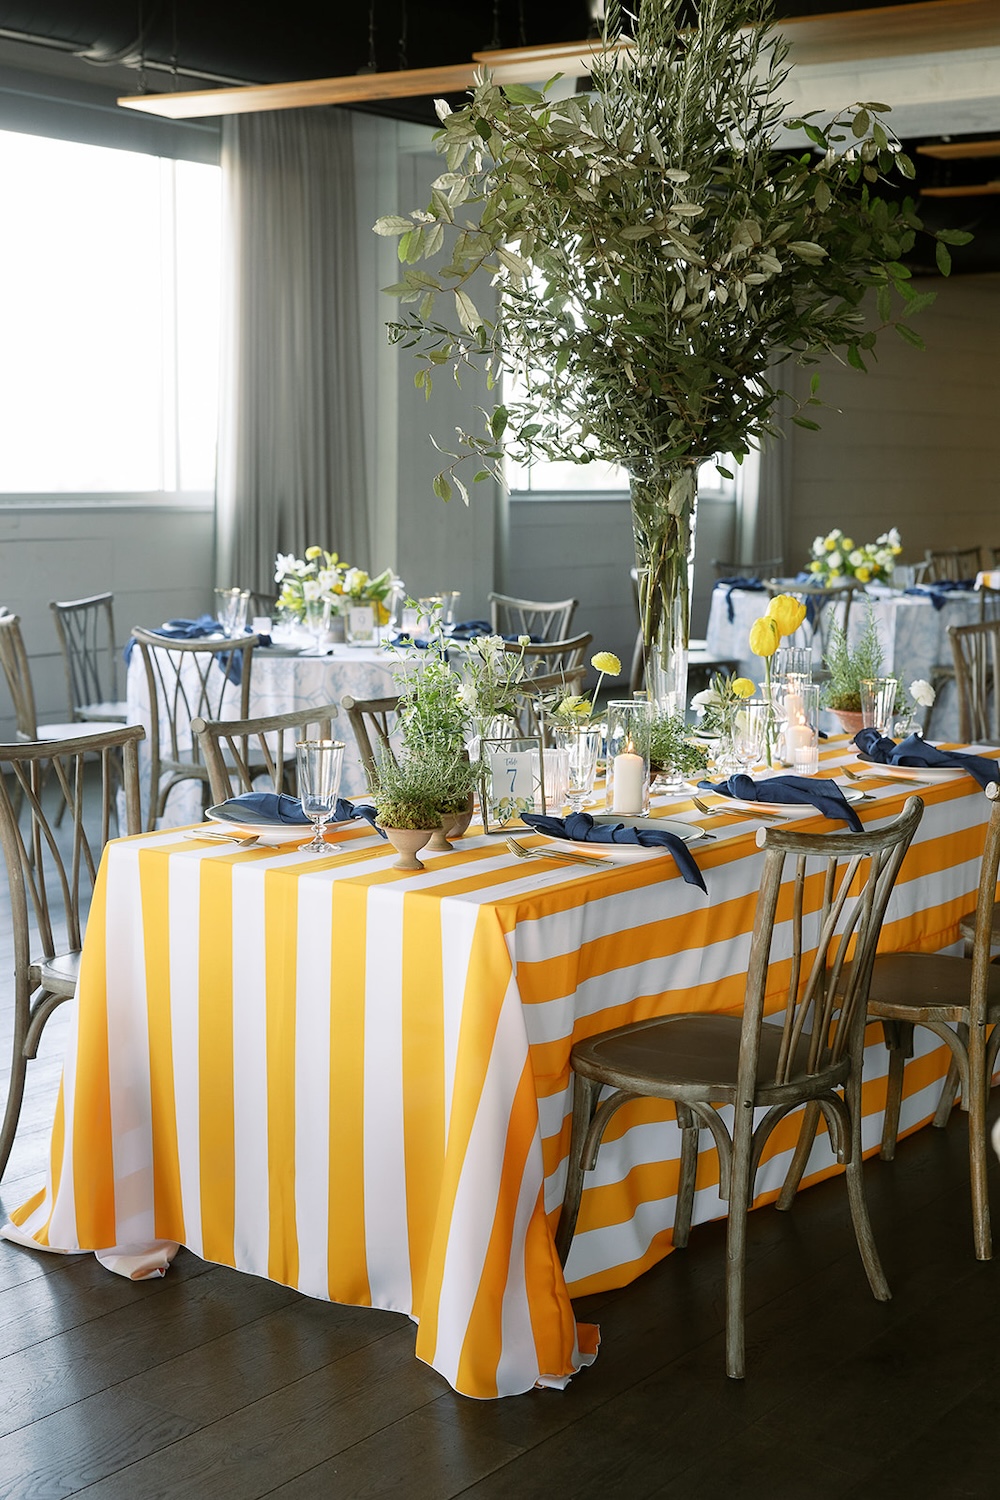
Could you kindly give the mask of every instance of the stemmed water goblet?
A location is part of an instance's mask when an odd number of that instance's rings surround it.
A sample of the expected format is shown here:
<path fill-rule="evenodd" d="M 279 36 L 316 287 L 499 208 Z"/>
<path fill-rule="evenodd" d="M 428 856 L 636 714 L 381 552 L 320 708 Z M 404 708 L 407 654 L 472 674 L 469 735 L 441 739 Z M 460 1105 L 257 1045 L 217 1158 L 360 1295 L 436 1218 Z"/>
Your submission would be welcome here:
<path fill-rule="evenodd" d="M 313 654 L 321 654 L 320 642 L 328 632 L 329 628 L 331 612 L 331 602 L 327 599 L 310 599 L 305 601 L 304 612 L 304 620 L 306 628 L 314 638 Z"/>
<path fill-rule="evenodd" d="M 581 812 L 592 795 L 603 739 L 603 731 L 600 726 L 583 725 L 560 731 L 556 735 L 558 745 L 568 751 L 568 773 L 566 799 L 573 812 Z"/>
<path fill-rule="evenodd" d="M 339 852 L 341 846 L 326 843 L 323 836 L 325 827 L 335 813 L 339 790 L 345 746 L 343 742 L 329 741 L 303 741 L 296 744 L 297 784 L 302 810 L 315 825 L 313 837 L 310 842 L 304 845 L 301 852 L 315 852 L 327 854 Z"/>
<path fill-rule="evenodd" d="M 771 711 L 771 705 L 763 699 L 748 699 L 741 704 L 735 716 L 733 739 L 733 750 L 741 771 L 748 773 L 752 767 L 764 758 Z"/>

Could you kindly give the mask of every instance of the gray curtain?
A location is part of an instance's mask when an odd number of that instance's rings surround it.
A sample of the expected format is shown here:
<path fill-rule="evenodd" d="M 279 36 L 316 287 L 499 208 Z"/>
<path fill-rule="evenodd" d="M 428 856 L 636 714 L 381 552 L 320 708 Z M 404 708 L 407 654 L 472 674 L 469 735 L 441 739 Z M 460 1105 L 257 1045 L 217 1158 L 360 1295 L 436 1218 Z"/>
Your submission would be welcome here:
<path fill-rule="evenodd" d="M 788 438 L 770 438 L 765 440 L 759 452 L 748 456 L 739 474 L 737 504 L 736 555 L 739 560 L 748 563 L 764 559 L 784 559 L 791 451 Z"/>
<path fill-rule="evenodd" d="M 217 494 L 217 582 L 273 592 L 274 557 L 279 550 L 301 556 L 307 545 L 318 544 L 365 568 L 370 564 L 362 431 L 354 173 L 350 116 L 327 108 L 234 116 L 224 120 L 222 150 L 224 217 L 224 311 Z"/>

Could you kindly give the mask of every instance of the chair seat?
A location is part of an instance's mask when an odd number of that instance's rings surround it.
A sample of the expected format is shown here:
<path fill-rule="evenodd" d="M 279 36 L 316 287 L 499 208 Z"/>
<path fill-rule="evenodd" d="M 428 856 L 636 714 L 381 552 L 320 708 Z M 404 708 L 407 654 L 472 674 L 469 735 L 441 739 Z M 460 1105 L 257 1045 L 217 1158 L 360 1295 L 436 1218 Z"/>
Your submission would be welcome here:
<path fill-rule="evenodd" d="M 962 939 L 971 944 L 974 940 L 975 932 L 975 910 L 962 915 L 959 925 L 959 931 Z M 993 909 L 990 942 L 991 947 L 1000 944 L 1000 903 L 995 903 Z"/>
<path fill-rule="evenodd" d="M 127 722 L 127 705 L 125 701 L 104 701 L 78 705 L 76 711 L 80 718 L 89 722 L 100 722 L 123 723 Z"/>
<path fill-rule="evenodd" d="M 59 995 L 73 996 L 79 976 L 81 955 L 79 949 L 70 952 L 35 961 L 31 967 L 31 976 L 33 984 L 42 986 L 51 993 Z"/>
<path fill-rule="evenodd" d="M 655 1018 L 618 1028 L 577 1044 L 572 1050 L 572 1068 L 587 1077 L 660 1098 L 702 1099 L 716 1103 L 732 1101 L 736 1087 L 742 1025 L 741 1018 L 717 1015 L 688 1014 Z M 778 1102 L 797 1081 L 794 1072 L 787 1085 L 773 1085 L 782 1035 L 780 1026 L 763 1023 L 757 1074 L 759 1104 Z M 821 1078 L 819 1087 L 833 1087 L 847 1075 L 847 1061 L 831 1066 Z M 809 1042 L 806 1036 L 798 1050 L 804 1054 Z"/>
<path fill-rule="evenodd" d="M 904 953 L 876 957 L 869 995 L 869 1014 L 889 1020 L 955 1022 L 967 1019 L 971 986 L 972 960 L 964 957 Z M 990 1023 L 1000 1020 L 1000 968 L 991 967 L 988 976 L 988 1019 Z"/>

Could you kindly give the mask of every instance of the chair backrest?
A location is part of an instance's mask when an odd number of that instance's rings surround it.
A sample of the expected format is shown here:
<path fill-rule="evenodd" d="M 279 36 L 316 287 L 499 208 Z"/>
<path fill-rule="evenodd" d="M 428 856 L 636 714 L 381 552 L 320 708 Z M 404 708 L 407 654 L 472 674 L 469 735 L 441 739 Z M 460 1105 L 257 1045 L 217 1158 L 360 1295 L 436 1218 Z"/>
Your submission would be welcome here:
<path fill-rule="evenodd" d="M 209 780 L 191 725 L 194 718 L 210 721 L 228 718 L 247 719 L 253 655 L 257 640 L 252 634 L 231 639 L 174 640 L 137 627 L 131 633 L 142 655 L 147 685 L 151 751 L 151 772 L 150 827 L 155 826 L 156 794 L 162 772 L 170 773 L 173 780 L 194 779 Z"/>
<path fill-rule="evenodd" d="M 838 617 L 846 637 L 848 631 L 851 608 L 856 595 L 864 593 L 863 586 L 852 581 L 836 586 L 806 583 L 786 583 L 764 580 L 764 588 L 769 598 L 786 593 L 805 602 L 808 610 L 804 625 L 809 631 L 810 641 L 818 638 L 823 655 L 827 651 L 830 627 Z"/>
<path fill-rule="evenodd" d="M 272 623 L 277 615 L 279 595 L 275 593 L 267 593 L 255 591 L 250 591 L 247 616 L 248 622 L 252 622 L 253 618 L 264 616 L 272 618 Z"/>
<path fill-rule="evenodd" d="M 548 740 L 547 714 L 550 709 L 557 706 L 565 696 L 582 694 L 586 667 L 581 666 L 568 671 L 525 678 L 517 685 L 515 696 L 516 703 L 514 717 L 519 734 L 526 736 L 538 736 L 545 745 Z"/>
<path fill-rule="evenodd" d="M 141 831 L 137 746 L 144 736 L 142 725 L 109 727 L 67 740 L 0 745 L 0 835 L 10 888 L 14 935 L 16 983 L 26 978 L 33 955 L 47 958 L 80 948 L 87 907 L 103 849 L 111 833 L 116 787 L 122 786 L 126 826 L 118 832 L 132 834 Z M 99 781 L 100 801 L 85 796 L 89 783 Z M 61 814 L 70 813 L 68 824 Z"/>
<path fill-rule="evenodd" d="M 927 567 L 924 581 L 929 582 L 940 580 L 955 580 L 973 578 L 982 569 L 981 550 L 978 546 L 964 548 L 926 549 L 925 556 Z"/>
<path fill-rule="evenodd" d="M 568 672 L 580 667 L 586 667 L 585 654 L 594 639 L 590 632 L 563 640 L 555 640 L 538 643 L 530 643 L 522 648 L 517 643 L 505 642 L 503 648 L 507 653 L 522 654 L 526 674 L 531 677 L 552 675 L 561 672 Z"/>
<path fill-rule="evenodd" d="M 546 642 L 566 639 L 569 635 L 570 626 L 578 601 L 574 599 L 546 602 L 532 601 L 492 592 L 489 596 L 493 632 L 502 636 L 511 635 L 516 636 L 525 634 Z"/>
<path fill-rule="evenodd" d="M 343 697 L 340 704 L 347 716 L 357 744 L 359 755 L 371 787 L 375 785 L 378 760 L 385 753 L 394 759 L 400 695 L 364 700 L 357 700 L 350 696 Z"/>
<path fill-rule="evenodd" d="M 37 740 L 38 734 L 36 708 L 29 663 L 22 636 L 19 616 L 5 611 L 0 617 L 0 663 L 7 681 L 14 709 L 16 727 L 19 738 L 31 741 Z"/>
<path fill-rule="evenodd" d="M 990 620 L 979 623 L 948 626 L 948 632 L 954 663 L 958 697 L 959 739 L 965 742 L 976 741 L 1000 742 L 1000 698 L 997 691 L 1000 669 L 1000 620 Z"/>
<path fill-rule="evenodd" d="M 772 579 L 780 576 L 783 570 L 783 558 L 768 558 L 749 562 L 733 562 L 717 559 L 711 560 L 716 579 L 738 577 L 753 580 Z"/>
<path fill-rule="evenodd" d="M 295 792 L 296 742 L 303 739 L 331 739 L 331 724 L 338 714 L 337 704 L 330 703 L 276 715 L 238 720 L 207 720 L 197 717 L 192 720 L 191 727 L 207 770 L 212 801 L 217 804 L 241 792 L 258 789 L 260 776 L 267 775 L 271 790 Z"/>
<path fill-rule="evenodd" d="M 886 826 L 862 833 L 798 834 L 781 827 L 758 830 L 757 842 L 765 853 L 751 942 L 742 1024 L 736 1109 L 751 1102 L 762 1083 L 779 1085 L 847 1058 L 863 1032 L 872 968 L 884 914 L 899 868 L 924 811 L 919 797 L 909 797 L 901 814 Z M 766 1012 L 770 1023 L 781 1026 L 781 1040 L 767 1063 L 761 1053 L 761 1025 Z M 780 928 L 782 961 L 771 964 L 771 940 Z M 789 901 L 786 864 L 795 865 Z M 790 939 L 791 957 L 784 956 Z"/>
<path fill-rule="evenodd" d="M 113 615 L 113 595 L 109 592 L 71 601 L 50 603 L 65 668 L 70 719 L 91 717 L 80 710 L 86 708 L 111 707 L 119 698 L 116 643 Z"/>

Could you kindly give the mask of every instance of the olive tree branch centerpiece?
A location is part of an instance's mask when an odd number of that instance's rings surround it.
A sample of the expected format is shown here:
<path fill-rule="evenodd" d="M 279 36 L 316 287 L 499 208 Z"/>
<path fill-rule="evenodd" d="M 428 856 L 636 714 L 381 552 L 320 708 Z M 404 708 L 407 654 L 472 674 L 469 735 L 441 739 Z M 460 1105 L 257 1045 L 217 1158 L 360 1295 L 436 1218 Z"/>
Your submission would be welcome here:
<path fill-rule="evenodd" d="M 426 210 L 381 218 L 375 231 L 398 237 L 403 276 L 389 291 L 414 308 L 389 325 L 389 339 L 416 352 L 416 385 L 430 395 L 435 370 L 485 369 L 488 387 L 513 376 L 515 394 L 485 413 L 482 433 L 463 432 L 433 486 L 442 499 L 469 491 L 458 472 L 466 459 L 477 460 L 476 481 L 499 475 L 503 455 L 619 463 L 629 471 L 648 685 L 660 700 L 676 646 L 686 644 L 689 551 L 699 463 L 726 452 L 740 460 L 764 435 L 776 433 L 773 410 L 784 392 L 770 377 L 783 360 L 811 365 L 830 352 L 862 370 L 880 332 L 892 326 L 908 343 L 922 343 L 905 319 L 932 300 L 912 288 L 902 259 L 922 226 L 911 200 L 879 196 L 879 183 L 914 170 L 875 104 L 853 106 L 821 126 L 814 117 L 786 123 L 803 143 L 799 151 L 778 150 L 787 45 L 767 29 L 771 0 L 702 0 L 693 26 L 685 0 L 639 0 L 626 55 L 619 50 L 623 14 L 616 2 L 609 6 L 605 50 L 593 65 L 591 93 L 557 101 L 524 85 L 500 87 L 486 74 L 459 112 L 440 102 L 436 148 L 446 160 Z M 476 307 L 473 278 L 486 273 L 499 289 L 492 320 Z M 820 405 L 815 373 L 808 398 L 794 404 L 792 422 L 815 428 L 806 408 Z M 938 234 L 938 266 L 948 271 L 946 244 L 967 236 Z M 874 291 L 877 317 L 871 325 L 861 304 Z"/>

